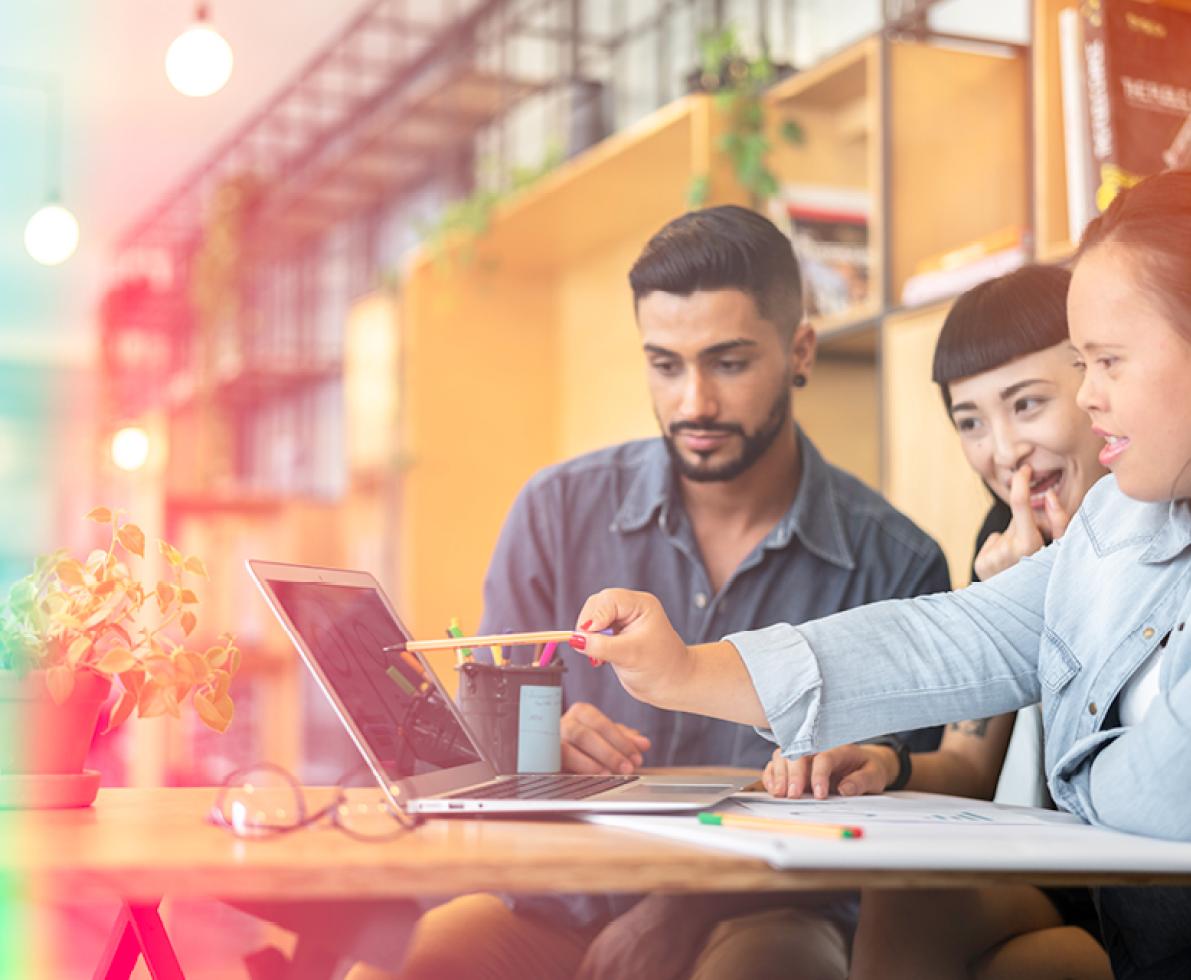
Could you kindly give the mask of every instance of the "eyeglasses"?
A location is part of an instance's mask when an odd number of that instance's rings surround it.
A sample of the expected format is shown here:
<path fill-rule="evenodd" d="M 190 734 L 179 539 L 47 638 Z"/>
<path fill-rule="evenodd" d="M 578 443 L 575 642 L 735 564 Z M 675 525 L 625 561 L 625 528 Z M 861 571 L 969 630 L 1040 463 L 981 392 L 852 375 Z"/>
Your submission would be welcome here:
<path fill-rule="evenodd" d="M 352 838 L 367 842 L 381 842 L 395 839 L 419 826 L 424 819 L 418 815 L 411 815 L 394 805 L 377 789 L 361 798 L 348 798 L 347 785 L 365 768 L 360 765 L 346 774 L 329 790 L 330 800 L 314 808 L 307 803 L 307 791 L 287 769 L 271 763 L 261 763 L 232 772 L 225 781 L 208 815 L 209 822 L 228 830 L 238 837 L 252 839 L 273 838 L 326 821 Z"/>

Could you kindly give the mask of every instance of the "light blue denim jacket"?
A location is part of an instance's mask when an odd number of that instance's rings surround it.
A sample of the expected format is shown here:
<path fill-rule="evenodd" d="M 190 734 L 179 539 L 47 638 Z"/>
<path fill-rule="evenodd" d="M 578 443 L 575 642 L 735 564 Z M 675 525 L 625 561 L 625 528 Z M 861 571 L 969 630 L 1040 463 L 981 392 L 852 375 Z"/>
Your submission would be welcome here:
<path fill-rule="evenodd" d="M 794 627 L 783 624 L 726 637 L 740 650 L 770 724 L 770 735 L 790 758 L 878 734 L 1005 712 L 1042 700 L 1048 783 L 1056 804 L 1095 824 L 1166 838 L 1191 840 L 1191 623 L 1191 556 L 1191 506 L 1187 503 L 1141 503 L 1124 496 L 1112 475 L 1095 484 L 1061 540 L 983 583 L 956 592 L 873 604 Z M 1140 725 L 1120 727 L 1115 706 L 1119 692 L 1169 632 L 1156 697 Z"/>

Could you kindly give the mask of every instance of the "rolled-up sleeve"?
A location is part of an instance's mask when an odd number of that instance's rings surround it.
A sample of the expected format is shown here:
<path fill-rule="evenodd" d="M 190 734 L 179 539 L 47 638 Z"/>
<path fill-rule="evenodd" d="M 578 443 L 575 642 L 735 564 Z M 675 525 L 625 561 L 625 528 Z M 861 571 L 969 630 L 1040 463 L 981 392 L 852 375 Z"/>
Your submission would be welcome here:
<path fill-rule="evenodd" d="M 770 725 L 770 729 L 757 729 L 763 736 L 779 743 L 787 754 L 802 754 L 813 751 L 813 726 L 819 714 L 819 696 L 822 683 L 817 660 L 809 645 L 796 629 L 786 624 L 778 624 L 761 630 L 736 633 L 726 637 L 737 649 L 748 671 Z"/>
<path fill-rule="evenodd" d="M 740 653 L 769 721 L 770 731 L 762 733 L 778 741 L 785 755 L 794 756 L 897 731 L 1006 712 L 1040 700 L 1037 665 L 1047 583 L 1054 560 L 1052 546 L 988 581 L 957 592 L 877 603 L 793 627 L 782 625 L 726 637 Z"/>

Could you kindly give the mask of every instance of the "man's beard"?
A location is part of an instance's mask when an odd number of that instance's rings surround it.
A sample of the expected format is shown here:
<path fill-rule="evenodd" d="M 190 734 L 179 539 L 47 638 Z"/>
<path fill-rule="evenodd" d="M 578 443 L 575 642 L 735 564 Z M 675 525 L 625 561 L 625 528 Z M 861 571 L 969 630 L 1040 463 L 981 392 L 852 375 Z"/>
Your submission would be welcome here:
<path fill-rule="evenodd" d="M 767 418 L 756 431 L 749 435 L 740 424 L 693 420 L 673 423 L 668 432 L 663 431 L 664 442 L 674 465 L 681 476 L 695 482 L 725 482 L 735 479 L 756 464 L 774 442 L 790 414 L 791 398 L 789 388 L 784 385 Z M 743 439 L 739 456 L 716 466 L 702 463 L 693 463 L 683 456 L 675 443 L 675 435 L 684 430 L 731 433 Z"/>

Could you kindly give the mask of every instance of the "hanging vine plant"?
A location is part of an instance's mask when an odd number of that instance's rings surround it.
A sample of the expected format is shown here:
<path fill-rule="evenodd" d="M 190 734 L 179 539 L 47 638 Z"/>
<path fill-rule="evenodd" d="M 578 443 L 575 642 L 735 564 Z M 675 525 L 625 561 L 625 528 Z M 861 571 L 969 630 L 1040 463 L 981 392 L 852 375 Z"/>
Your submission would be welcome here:
<path fill-rule="evenodd" d="M 772 146 L 768 133 L 769 113 L 764 100 L 764 93 L 774 81 L 793 70 L 790 66 L 775 66 L 766 53 L 752 59 L 744 52 L 735 28 L 727 27 L 722 30 L 704 35 L 700 42 L 700 68 L 691 78 L 694 88 L 711 94 L 717 109 L 727 120 L 727 128 L 717 142 L 716 149 L 727 157 L 739 182 L 748 193 L 753 207 L 759 207 L 779 190 L 779 181 L 768 165 L 768 156 Z M 696 208 L 706 205 L 710 190 L 710 177 L 705 174 L 694 178 L 687 193 L 688 206 Z M 805 132 L 795 120 L 788 118 L 782 121 L 778 131 L 782 140 L 792 145 L 805 143 Z"/>

